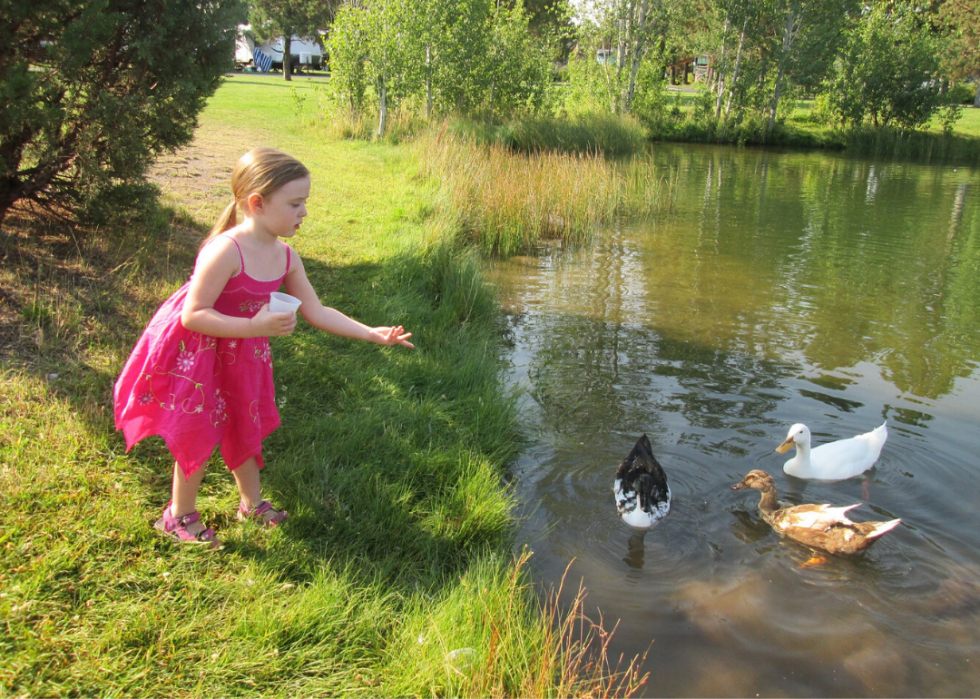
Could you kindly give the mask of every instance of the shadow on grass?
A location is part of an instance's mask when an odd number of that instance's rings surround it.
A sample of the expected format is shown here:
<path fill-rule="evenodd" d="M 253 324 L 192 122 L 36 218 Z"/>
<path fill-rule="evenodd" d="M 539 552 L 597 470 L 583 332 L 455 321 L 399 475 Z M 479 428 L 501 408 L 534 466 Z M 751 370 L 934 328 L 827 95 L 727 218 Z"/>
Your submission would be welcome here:
<path fill-rule="evenodd" d="M 303 262 L 323 302 L 371 325 L 401 324 L 413 332 L 418 349 L 384 348 L 326 334 L 301 321 L 294 336 L 274 339 L 275 379 L 283 425 L 265 441 L 265 495 L 292 514 L 276 537 L 263 537 L 234 521 L 235 488 L 217 454 L 210 462 L 202 494 L 207 519 L 225 538 L 227 551 L 244 557 L 286 583 L 307 583 L 328 560 L 358 562 L 368 580 L 380 576 L 411 595 L 457 578 L 473 558 L 489 549 L 506 550 L 510 540 L 510 496 L 502 490 L 503 465 L 516 449 L 512 405 L 497 384 L 498 310 L 476 264 L 463 262 L 447 252 L 337 268 L 311 258 Z M 148 438 L 123 458 L 124 444 L 111 419 L 112 389 L 118 373 L 146 323 L 165 298 L 189 276 L 198 242 L 207 231 L 175 220 L 171 211 L 157 211 L 171 222 L 141 235 L 109 234 L 25 218 L 14 223 L 4 249 L 4 264 L 13 273 L 3 300 L 3 369 L 40 380 L 53 401 L 66 402 L 94 441 L 105 441 L 138 479 L 141 502 L 157 503 L 147 518 L 150 523 L 169 496 L 172 461 L 160 438 Z M 225 514 L 207 514 L 217 504 Z"/>

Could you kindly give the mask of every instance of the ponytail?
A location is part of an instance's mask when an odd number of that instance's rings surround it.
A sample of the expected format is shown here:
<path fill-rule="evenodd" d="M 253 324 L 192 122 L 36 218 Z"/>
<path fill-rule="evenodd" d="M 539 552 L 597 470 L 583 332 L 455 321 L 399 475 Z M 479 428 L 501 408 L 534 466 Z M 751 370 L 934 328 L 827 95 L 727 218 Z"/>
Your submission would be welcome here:
<path fill-rule="evenodd" d="M 240 158 L 233 169 L 231 180 L 231 187 L 233 200 L 224 210 L 209 234 L 201 243 L 202 248 L 212 239 L 237 225 L 237 210 L 238 202 L 245 203 L 250 194 L 257 193 L 264 197 L 270 196 L 281 187 L 291 181 L 309 176 L 309 170 L 296 159 L 280 151 L 266 147 L 259 147 L 251 150 Z"/>
<path fill-rule="evenodd" d="M 219 218 L 207 236 L 202 242 L 200 248 L 203 248 L 210 240 L 237 225 L 237 202 L 233 200 L 230 204 L 226 206 Z"/>

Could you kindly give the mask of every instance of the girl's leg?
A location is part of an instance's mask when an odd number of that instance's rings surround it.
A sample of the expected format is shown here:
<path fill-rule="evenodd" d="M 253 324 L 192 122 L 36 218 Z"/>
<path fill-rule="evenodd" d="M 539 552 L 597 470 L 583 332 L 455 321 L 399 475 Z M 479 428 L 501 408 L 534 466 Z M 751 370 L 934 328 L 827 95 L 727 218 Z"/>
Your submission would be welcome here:
<path fill-rule="evenodd" d="M 253 509 L 259 505 L 261 501 L 260 472 L 256 458 L 252 457 L 232 471 L 240 493 L 242 502 L 249 510 Z"/>
<path fill-rule="evenodd" d="M 185 477 L 179 465 L 175 462 L 172 492 L 171 516 L 178 518 L 194 512 L 196 508 L 196 499 L 205 471 L 205 467 L 201 466 L 188 477 Z M 187 531 L 193 535 L 196 535 L 207 528 L 199 521 L 198 521 L 186 526 Z"/>
<path fill-rule="evenodd" d="M 262 502 L 260 480 L 260 471 L 256 458 L 252 457 L 236 468 L 232 472 L 237 484 L 241 497 L 242 503 L 247 510 L 254 510 Z M 279 512 L 273 509 L 268 509 L 262 516 L 266 525 L 279 515 Z"/>

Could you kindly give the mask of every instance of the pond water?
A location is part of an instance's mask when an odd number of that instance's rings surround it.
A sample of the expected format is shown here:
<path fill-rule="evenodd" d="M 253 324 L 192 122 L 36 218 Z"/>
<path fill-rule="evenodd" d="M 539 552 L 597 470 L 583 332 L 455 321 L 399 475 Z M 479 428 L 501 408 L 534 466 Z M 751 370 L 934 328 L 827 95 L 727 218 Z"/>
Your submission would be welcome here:
<path fill-rule="evenodd" d="M 523 388 L 522 418 L 529 442 L 516 467 L 525 539 L 533 550 L 532 571 L 545 585 L 558 583 L 571 560 L 568 587 L 584 582 L 587 613 L 617 627 L 611 649 L 615 655 L 646 654 L 644 696 L 980 696 L 980 371 L 980 172 L 964 168 L 874 162 L 824 154 L 779 153 L 692 146 L 660 146 L 654 151 L 659 173 L 672 172 L 676 182 L 674 211 L 654 220 L 620 224 L 605 230 L 587 250 L 549 250 L 492 265 L 511 324 L 510 380 Z M 779 539 L 759 517 L 757 491 L 732 491 L 731 486 L 756 467 L 772 473 L 784 501 L 862 505 L 850 514 L 855 521 L 902 518 L 903 524 L 859 557 L 812 560 L 812 551 Z M 865 477 L 832 483 L 798 480 L 781 472 L 788 456 L 773 453 L 795 421 L 809 425 L 815 445 L 869 431 L 887 419 L 890 434 L 877 464 Z M 643 432 L 649 436 L 673 491 L 672 513 L 645 533 L 621 523 L 611 494 L 615 468 Z"/>

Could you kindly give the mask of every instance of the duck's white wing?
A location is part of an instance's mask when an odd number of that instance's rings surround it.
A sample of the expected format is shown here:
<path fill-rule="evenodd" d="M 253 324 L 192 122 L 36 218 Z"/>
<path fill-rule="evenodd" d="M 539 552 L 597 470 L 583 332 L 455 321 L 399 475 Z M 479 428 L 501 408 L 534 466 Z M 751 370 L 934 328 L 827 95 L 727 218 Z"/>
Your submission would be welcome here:
<path fill-rule="evenodd" d="M 613 489 L 617 510 L 619 514 L 625 516 L 626 513 L 631 512 L 637 508 L 637 501 L 638 497 L 637 493 L 630 485 L 625 483 L 622 479 L 616 479 L 614 483 Z"/>
<path fill-rule="evenodd" d="M 847 512 L 859 506 L 859 504 L 841 507 L 833 507 L 827 504 L 817 505 L 803 505 L 784 509 L 777 512 L 778 517 L 774 525 L 781 529 L 789 527 L 796 527 L 821 530 L 826 529 L 837 524 L 849 525 L 853 524 L 846 515 Z"/>
<path fill-rule="evenodd" d="M 887 428 L 884 424 L 875 430 L 849 439 L 839 440 L 813 448 L 811 454 L 811 471 L 816 478 L 831 480 L 842 480 L 859 475 L 873 466 L 876 461 L 887 438 Z"/>

